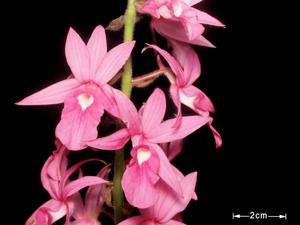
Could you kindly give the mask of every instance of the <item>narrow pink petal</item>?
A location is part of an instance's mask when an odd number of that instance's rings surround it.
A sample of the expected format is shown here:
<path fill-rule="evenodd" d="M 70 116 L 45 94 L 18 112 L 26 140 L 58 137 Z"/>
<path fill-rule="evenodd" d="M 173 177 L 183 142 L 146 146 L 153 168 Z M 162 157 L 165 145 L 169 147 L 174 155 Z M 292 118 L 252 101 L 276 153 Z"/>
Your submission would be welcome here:
<path fill-rule="evenodd" d="M 183 146 L 183 139 L 179 139 L 181 140 L 178 140 L 168 143 L 161 144 L 162 148 L 164 151 L 166 155 L 170 161 L 174 159 L 179 153 L 181 153 Z"/>
<path fill-rule="evenodd" d="M 161 123 L 164 117 L 166 109 L 166 100 L 165 95 L 161 89 L 157 88 L 156 88 L 150 96 L 144 106 L 142 120 L 143 128 L 145 133 L 149 132 Z"/>
<path fill-rule="evenodd" d="M 96 73 L 97 69 L 107 52 L 107 48 L 106 37 L 104 28 L 100 25 L 98 25 L 94 30 L 88 42 L 87 47 L 89 52 L 90 58 L 90 73 L 92 77 L 91 78 L 91 79 L 95 78 L 93 77 Z"/>
<path fill-rule="evenodd" d="M 57 199 L 59 198 L 59 183 L 61 180 L 63 176 L 66 171 L 67 163 L 68 163 L 67 158 L 68 151 L 66 149 L 59 141 L 56 141 L 57 150 L 53 152 L 51 156 L 48 158 L 43 167 L 41 173 L 41 181 L 43 186 L 48 192 L 52 198 Z"/>
<path fill-rule="evenodd" d="M 74 181 L 72 181 L 65 186 L 63 190 L 64 194 L 65 199 L 66 198 L 70 196 L 84 188 L 92 185 L 101 184 L 103 184 L 109 182 L 99 177 L 93 176 L 84 176 Z"/>
<path fill-rule="evenodd" d="M 179 181 L 175 172 L 173 169 L 173 167 L 167 157 L 163 151 L 159 146 L 154 144 L 155 145 L 151 145 L 155 150 L 158 155 L 160 162 L 159 175 L 162 180 L 172 189 L 180 196 L 182 196 L 183 195 L 181 186 L 180 185 Z"/>
<path fill-rule="evenodd" d="M 103 91 L 103 96 L 105 96 L 102 100 L 102 102 L 106 111 L 107 111 L 116 117 L 120 118 L 125 124 L 129 130 L 131 134 L 132 135 L 140 132 L 141 130 L 141 124 L 137 110 L 135 106 L 131 100 L 122 92 L 119 90 L 113 88 L 108 85 L 103 85 L 101 89 L 102 93 Z"/>
<path fill-rule="evenodd" d="M 105 184 L 102 184 L 98 185 L 94 185 L 89 187 L 86 194 L 85 201 L 85 208 L 87 213 L 91 215 L 91 214 L 95 214 L 99 211 L 96 211 L 101 208 L 104 202 L 103 196 L 106 188 L 106 186 Z M 104 179 L 107 179 L 109 173 L 111 169 L 110 170 L 111 165 L 108 165 L 103 168 L 100 171 L 96 176 Z"/>
<path fill-rule="evenodd" d="M 185 44 L 175 41 L 171 41 L 171 42 L 173 49 L 173 53 L 177 60 L 181 65 L 184 71 L 182 75 L 183 75 L 182 79 L 184 83 L 184 87 L 190 85 L 195 82 L 198 77 L 199 77 L 201 72 L 200 61 L 198 56 L 194 49 L 189 46 L 189 45 Z"/>
<path fill-rule="evenodd" d="M 159 182 L 156 187 L 159 194 L 159 196 L 156 202 L 152 207 L 145 209 L 140 210 L 143 216 L 147 218 L 153 218 L 161 224 L 165 224 L 178 214 L 184 210 L 190 201 L 194 193 L 196 182 L 197 177 L 197 173 L 195 172 L 181 178 L 180 184 L 182 188 L 183 192 L 183 196 L 182 198 L 178 196 L 172 192 L 169 186 L 162 182 Z"/>
<path fill-rule="evenodd" d="M 142 222 L 146 219 L 141 216 L 133 216 L 135 217 L 131 217 L 117 224 L 120 225 L 141 225 L 142 223 Z"/>
<path fill-rule="evenodd" d="M 182 119 L 180 126 L 178 128 L 174 128 L 174 123 L 176 122 L 176 118 L 174 119 L 170 119 L 166 121 L 161 124 L 149 134 L 148 133 L 146 138 L 147 138 L 149 142 L 156 143 L 162 143 L 169 142 L 181 139 L 187 136 L 207 123 L 212 119 L 210 117 L 194 116 L 183 116 Z"/>
<path fill-rule="evenodd" d="M 155 45 L 148 45 L 148 48 L 151 48 L 158 52 L 168 63 L 171 69 L 177 77 L 177 78 L 182 76 L 183 71 L 180 65 L 173 56 L 172 56 L 166 51 L 162 49 Z"/>
<path fill-rule="evenodd" d="M 174 165 L 173 168 L 176 173 L 177 177 L 180 182 L 182 182 L 184 178 L 184 176 Z M 198 198 L 196 193 L 195 191 L 192 197 L 193 200 L 198 200 Z"/>
<path fill-rule="evenodd" d="M 61 202 L 51 199 L 38 208 L 31 216 L 26 222 L 25 225 L 33 225 L 31 224 L 40 225 L 49 225 L 54 223 L 66 215 L 66 205 Z"/>
<path fill-rule="evenodd" d="M 177 114 L 176 121 L 174 125 L 174 128 L 178 128 L 178 125 L 179 127 L 182 121 L 182 110 L 180 98 L 179 93 L 179 88 L 175 85 L 171 84 L 169 91 L 170 91 L 170 94 L 174 103 L 177 108 Z"/>
<path fill-rule="evenodd" d="M 193 197 L 197 179 L 197 172 L 193 172 L 184 177 L 184 178 L 181 182 L 181 186 L 183 190 L 184 196 L 185 197 L 181 198 L 174 199 L 174 196 L 166 194 L 162 192 L 159 192 L 165 197 L 165 201 L 163 201 L 163 203 L 160 207 L 160 211 L 165 211 L 164 215 L 160 220 L 160 222 L 166 222 L 173 218 L 174 216 L 185 209 L 192 198 Z M 173 201 L 175 203 L 171 204 L 169 204 Z"/>
<path fill-rule="evenodd" d="M 68 169 L 62 178 L 61 182 L 60 183 L 60 189 L 63 189 L 67 182 L 69 178 L 76 170 L 80 169 L 80 167 L 86 163 L 94 161 L 100 162 L 104 164 L 105 166 L 106 164 L 103 160 L 92 158 L 93 159 L 89 159 L 81 161 L 77 163 Z M 80 179 L 83 176 L 79 176 Z"/>
<path fill-rule="evenodd" d="M 106 83 L 113 78 L 113 76 L 117 74 L 117 73 L 123 66 L 129 57 L 131 53 L 135 43 L 135 41 L 130 41 L 132 42 L 123 43 L 115 47 L 109 51 L 103 59 L 100 65 L 97 70 L 96 74 L 93 80 L 99 84 L 103 84 Z"/>
<path fill-rule="evenodd" d="M 117 131 L 110 135 L 105 137 L 99 138 L 98 139 L 86 142 L 86 143 L 88 146 L 103 150 L 118 150 L 123 147 L 127 143 L 130 138 L 130 134 L 129 134 L 127 129 L 121 129 Z"/>
<path fill-rule="evenodd" d="M 215 141 L 216 145 L 216 149 L 217 148 L 221 147 L 223 142 L 221 136 L 217 130 L 212 126 L 212 120 L 209 124 L 209 126 L 214 136 Z"/>
<path fill-rule="evenodd" d="M 71 27 L 67 36 L 66 44 L 65 49 L 65 53 L 68 64 L 74 76 L 80 81 L 86 81 L 90 80 L 90 56 L 87 47 L 78 34 L 77 34 Z"/>
<path fill-rule="evenodd" d="M 154 186 L 154 185 L 148 177 L 148 176 L 144 168 L 139 168 L 138 164 L 128 165 L 123 175 L 122 180 L 122 187 L 124 191 L 127 200 L 132 206 L 140 208 L 145 208 L 149 207 L 154 204 L 157 198 L 157 192 Z"/>
<path fill-rule="evenodd" d="M 151 25 L 157 32 L 169 39 L 171 39 L 183 42 L 192 44 L 197 45 L 214 48 L 215 46 L 201 35 L 197 36 L 194 40 L 189 40 L 188 36 L 187 36 L 183 26 L 177 21 L 170 21 L 163 19 L 152 19 Z"/>
<path fill-rule="evenodd" d="M 80 83 L 75 79 L 67 79 L 62 81 L 61 81 L 47 87 L 25 98 L 19 102 L 15 103 L 18 105 L 45 105 L 63 103 L 65 99 L 68 94 L 73 91 L 80 86 Z"/>
<path fill-rule="evenodd" d="M 78 192 L 74 194 L 69 198 L 68 197 L 68 202 L 73 202 L 71 203 L 75 206 L 73 211 L 71 215 L 71 216 L 77 220 L 78 220 L 84 216 L 85 210 L 82 198 L 80 193 Z"/>
<path fill-rule="evenodd" d="M 205 29 L 203 25 L 200 23 L 193 23 L 189 21 L 189 17 L 188 19 L 182 19 L 180 20 L 187 36 L 189 41 L 193 41 L 194 40 L 203 33 Z"/>
<path fill-rule="evenodd" d="M 56 135 L 65 146 L 70 150 L 79 150 L 83 149 L 87 147 L 84 141 L 96 139 L 98 135 L 97 127 L 100 122 L 101 117 L 104 111 L 101 105 L 101 99 L 96 91 L 89 89 L 81 89 L 66 98 L 64 108 L 62 112 L 61 120 L 56 128 Z M 83 109 L 79 103 L 78 97 L 81 95 L 85 95 L 92 96 L 93 100 L 87 108 Z"/>
<path fill-rule="evenodd" d="M 206 13 L 202 11 L 196 9 L 192 9 L 196 12 L 196 16 L 197 18 L 199 23 L 215 26 L 222 27 L 224 27 L 224 24 L 220 22 L 220 21 Z"/>

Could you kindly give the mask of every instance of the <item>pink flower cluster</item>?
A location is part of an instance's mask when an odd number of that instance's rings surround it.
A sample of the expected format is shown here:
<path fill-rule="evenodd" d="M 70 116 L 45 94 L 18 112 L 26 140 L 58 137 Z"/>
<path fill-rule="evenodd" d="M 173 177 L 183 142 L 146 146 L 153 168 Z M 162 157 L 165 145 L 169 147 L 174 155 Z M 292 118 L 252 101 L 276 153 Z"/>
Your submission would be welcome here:
<path fill-rule="evenodd" d="M 68 155 L 72 151 L 78 151 L 90 147 L 101 150 L 120 150 L 130 141 L 132 148 L 130 152 L 131 157 L 123 175 L 121 183 L 127 200 L 130 205 L 139 209 L 140 215 L 128 218 L 119 224 L 124 225 L 155 224 L 176 225 L 183 224 L 177 215 L 185 209 L 191 199 L 197 199 L 195 188 L 197 177 L 197 171 L 185 176 L 169 162 L 182 151 L 183 139 L 204 125 L 208 125 L 212 130 L 217 147 L 221 146 L 222 142 L 220 135 L 212 125 L 213 119 L 210 114 L 214 112 L 214 107 L 211 101 L 204 93 L 193 84 L 201 73 L 200 62 L 196 53 L 188 43 L 212 47 L 211 43 L 202 36 L 204 29 L 203 24 L 223 26 L 220 22 L 207 14 L 192 7 L 200 0 L 147 0 L 138 11 L 153 16 L 151 25 L 156 31 L 167 38 L 173 50 L 172 54 L 155 45 L 148 45 L 145 49 L 153 49 L 160 55 L 157 59 L 158 67 L 166 72 L 166 76 L 170 82 L 169 94 L 177 108 L 177 116 L 164 120 L 167 106 L 165 93 L 157 87 L 138 111 L 133 102 L 119 90 L 108 84 L 123 66 L 129 57 L 135 44 L 134 41 L 121 44 L 107 52 L 105 29 L 99 25 L 95 29 L 86 45 L 79 36 L 71 27 L 67 37 L 65 51 L 67 62 L 71 70 L 71 76 L 40 91 L 20 101 L 17 105 L 44 105 L 64 103 L 61 119 L 56 128 L 56 144 L 57 148 L 45 163 L 41 173 L 42 184 L 49 194 L 51 199 L 38 208 L 27 221 L 25 225 L 49 225 L 66 216 L 66 224 L 79 225 L 100 225 L 98 218 L 103 209 L 104 201 L 104 192 L 111 183 L 108 179 L 111 165 L 97 159 L 84 160 L 68 168 Z M 105 111 L 121 120 L 125 126 L 108 136 L 99 137 L 97 128 Z M 84 176 L 80 166 L 93 161 L 105 164 L 96 176 Z M 182 103 L 192 109 L 196 115 L 188 116 L 183 116 L 181 108 Z M 79 191 L 88 186 L 84 202 Z M 70 179 L 71 175 L 78 170 L 79 174 L 77 179 Z"/>

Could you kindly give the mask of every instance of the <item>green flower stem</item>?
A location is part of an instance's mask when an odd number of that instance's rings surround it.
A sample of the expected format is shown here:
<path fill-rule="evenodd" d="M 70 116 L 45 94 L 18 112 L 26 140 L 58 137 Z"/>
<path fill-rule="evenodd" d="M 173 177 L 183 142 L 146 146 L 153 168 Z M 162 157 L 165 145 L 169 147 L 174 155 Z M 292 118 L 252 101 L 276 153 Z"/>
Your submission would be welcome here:
<path fill-rule="evenodd" d="M 125 166 L 124 157 L 124 149 L 121 149 L 115 152 L 114 167 L 114 175 L 113 182 L 114 186 L 113 191 L 114 213 L 115 219 L 115 225 L 122 221 L 123 194 L 121 184 L 121 180 L 124 170 Z M 134 31 L 136 16 L 135 0 L 128 0 L 127 7 L 125 14 L 124 35 L 124 42 L 128 42 L 133 40 Z M 122 76 L 121 91 L 122 89 L 123 93 L 129 97 L 131 96 L 132 86 L 131 80 L 132 78 L 132 61 L 130 57 L 124 67 L 124 72 Z"/>
<path fill-rule="evenodd" d="M 124 32 L 124 42 L 128 42 L 133 40 L 134 30 L 136 18 L 136 14 L 135 1 L 133 0 L 128 0 L 127 8 L 125 13 Z M 129 97 L 131 96 L 132 86 L 131 80 L 132 78 L 132 62 L 131 58 L 129 58 L 124 67 L 124 72 L 122 78 L 121 89 L 124 93 L 126 95 Z"/>

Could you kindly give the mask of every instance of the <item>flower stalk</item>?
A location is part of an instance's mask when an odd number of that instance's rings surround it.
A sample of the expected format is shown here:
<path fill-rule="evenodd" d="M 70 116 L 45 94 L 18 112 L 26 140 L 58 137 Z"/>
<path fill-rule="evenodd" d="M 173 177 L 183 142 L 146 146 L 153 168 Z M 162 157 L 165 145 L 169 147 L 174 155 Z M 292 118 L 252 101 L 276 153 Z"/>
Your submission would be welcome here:
<path fill-rule="evenodd" d="M 122 220 L 123 194 L 121 184 L 121 180 L 124 170 L 125 166 L 124 157 L 124 149 L 119 149 L 121 150 L 115 152 L 114 165 L 114 175 L 113 182 L 114 186 L 113 191 L 114 213 L 115 219 L 115 224 L 117 224 Z M 124 33 L 124 42 L 128 42 L 133 40 L 134 31 L 136 16 L 135 0 L 128 0 L 127 7 L 125 14 Z M 131 96 L 132 86 L 131 80 L 132 78 L 132 61 L 130 57 L 124 66 L 124 71 L 122 76 L 121 89 L 124 94 L 129 97 Z"/>

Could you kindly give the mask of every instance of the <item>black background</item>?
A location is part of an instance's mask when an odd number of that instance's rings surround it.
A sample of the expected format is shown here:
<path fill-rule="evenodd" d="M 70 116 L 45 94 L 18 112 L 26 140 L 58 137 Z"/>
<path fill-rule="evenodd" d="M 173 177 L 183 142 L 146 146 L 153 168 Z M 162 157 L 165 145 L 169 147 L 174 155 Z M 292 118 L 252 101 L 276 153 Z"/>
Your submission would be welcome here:
<path fill-rule="evenodd" d="M 184 214 L 184 221 L 188 224 L 286 224 L 295 218 L 291 207 L 292 193 L 294 189 L 292 174 L 296 167 L 292 162 L 296 149 L 293 144 L 297 141 L 291 129 L 295 120 L 291 113 L 293 106 L 291 98 L 297 90 L 289 87 L 286 78 L 291 72 L 285 63 L 288 59 L 284 49 L 292 44 L 282 38 L 282 16 L 273 4 L 256 4 L 250 1 L 228 1 L 206 0 L 198 7 L 223 21 L 226 25 L 226 29 L 208 27 L 206 37 L 216 45 L 216 49 L 195 47 L 200 56 L 202 67 L 202 75 L 197 85 L 211 97 L 216 106 L 215 126 L 221 133 L 224 143 L 223 148 L 215 149 L 212 135 L 206 126 L 186 139 L 184 152 L 174 162 L 185 174 L 196 170 L 199 172 L 197 190 L 199 201 L 191 203 Z M 24 224 L 26 220 L 37 207 L 48 199 L 48 195 L 41 185 L 39 175 L 44 162 L 54 148 L 54 130 L 59 118 L 62 106 L 24 107 L 14 106 L 15 102 L 36 91 L 66 77 L 69 71 L 64 54 L 64 43 L 70 25 L 87 41 L 94 27 L 99 24 L 106 26 L 108 22 L 124 12 L 126 1 L 103 1 L 99 0 L 65 4 L 59 3 L 12 4 L 3 8 L 7 13 L 2 20 L 3 39 L 1 49 L 4 57 L 1 77 L 3 111 L 2 126 L 4 133 L 2 137 L 2 200 L 5 210 L 1 218 L 8 221 L 4 224 Z M 153 53 L 148 52 L 141 56 L 140 51 L 146 42 L 152 43 L 146 20 L 138 24 L 136 30 L 137 45 L 134 54 L 135 74 L 142 74 L 155 68 Z M 288 221 L 271 220 L 267 221 L 232 220 L 232 212 L 246 214 L 251 211 L 264 212 L 271 214 L 288 213 Z M 147 89 L 134 91 L 133 96 L 138 105 L 146 99 L 156 85 L 166 87 L 167 83 L 163 78 Z M 122 41 L 122 33 L 108 32 L 109 49 Z"/>

